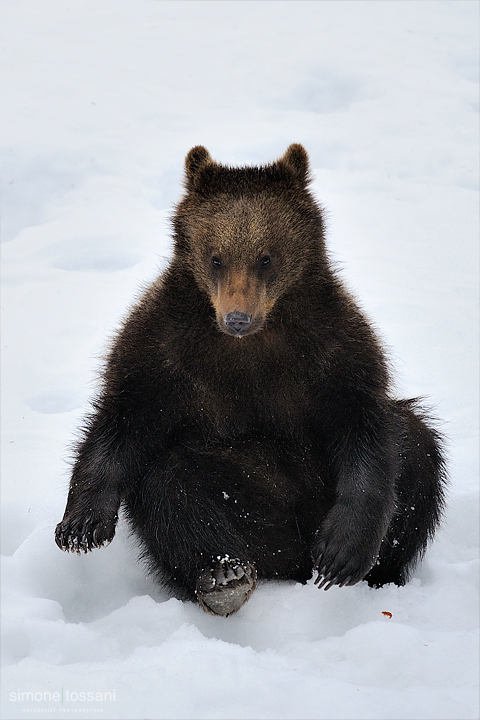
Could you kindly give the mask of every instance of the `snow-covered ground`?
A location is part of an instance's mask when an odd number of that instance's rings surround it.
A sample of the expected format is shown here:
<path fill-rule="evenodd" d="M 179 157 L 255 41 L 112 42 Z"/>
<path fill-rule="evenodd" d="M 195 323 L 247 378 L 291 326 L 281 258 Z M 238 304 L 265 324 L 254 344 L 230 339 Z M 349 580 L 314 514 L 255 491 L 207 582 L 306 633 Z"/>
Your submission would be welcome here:
<path fill-rule="evenodd" d="M 478 717 L 478 129 L 478 2 L 465 1 L 186 2 L 135 0 L 2 0 L 3 63 L 2 238 L 2 553 L 3 627 L 2 718 L 65 718 L 85 714 L 111 718 L 303 718 L 454 719 Z M 428 395 L 449 441 L 451 483 L 448 512 L 442 529 L 408 586 L 371 590 L 365 585 L 319 592 L 313 585 L 265 582 L 237 615 L 228 619 L 209 617 L 196 606 L 174 600 L 153 584 L 136 560 L 137 550 L 122 524 L 111 546 L 81 557 L 60 553 L 52 533 L 63 512 L 68 482 L 69 447 L 93 392 L 97 361 L 111 332 L 138 291 L 165 263 L 170 251 L 169 218 L 171 204 L 180 196 L 184 154 L 195 144 L 205 144 L 214 158 L 230 164 L 261 163 L 277 159 L 291 142 L 302 142 L 311 154 L 315 193 L 328 210 L 330 248 L 346 279 L 382 333 L 398 372 L 398 393 L 405 396 Z"/>

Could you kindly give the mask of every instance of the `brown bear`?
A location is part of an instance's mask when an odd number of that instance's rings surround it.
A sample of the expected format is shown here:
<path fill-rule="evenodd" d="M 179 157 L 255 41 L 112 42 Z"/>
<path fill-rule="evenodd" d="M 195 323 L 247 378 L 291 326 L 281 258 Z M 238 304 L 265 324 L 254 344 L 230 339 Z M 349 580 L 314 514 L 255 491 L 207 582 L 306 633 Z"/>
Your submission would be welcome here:
<path fill-rule="evenodd" d="M 393 399 L 385 354 L 371 326 L 333 270 L 325 250 L 323 213 L 308 190 L 309 168 L 307 152 L 294 143 L 278 161 L 262 167 L 232 168 L 215 163 L 203 146 L 193 148 L 186 157 L 186 192 L 176 209 L 173 221 L 175 247 L 170 265 L 133 308 L 113 344 L 103 374 L 103 383 L 78 445 L 65 515 L 56 528 L 56 542 L 63 551 L 87 552 L 112 540 L 121 504 L 152 571 L 182 599 L 197 599 L 208 612 L 226 616 L 238 610 L 253 592 L 258 578 L 285 578 L 305 583 L 315 570 L 319 587 L 352 585 L 364 579 L 371 585 L 404 584 L 438 525 L 444 502 L 445 474 L 440 437 L 416 401 Z"/>

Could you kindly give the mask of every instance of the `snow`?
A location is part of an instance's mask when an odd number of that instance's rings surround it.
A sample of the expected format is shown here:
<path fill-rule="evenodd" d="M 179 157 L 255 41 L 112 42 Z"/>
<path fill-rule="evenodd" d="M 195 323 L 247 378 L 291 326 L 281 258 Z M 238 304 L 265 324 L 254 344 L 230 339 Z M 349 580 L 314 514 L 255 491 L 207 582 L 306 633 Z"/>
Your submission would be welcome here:
<path fill-rule="evenodd" d="M 65 718 L 81 713 L 111 718 L 413 718 L 478 718 L 478 3 L 464 0 L 276 2 L 160 2 L 144 0 L 3 0 L 2 295 L 2 718 L 38 717 Z M 396 370 L 400 396 L 427 395 L 447 435 L 451 481 L 447 515 L 440 532 L 407 586 L 371 590 L 365 584 L 323 592 L 310 583 L 264 582 L 237 615 L 227 619 L 208 616 L 196 605 L 171 599 L 147 577 L 123 522 L 111 546 L 81 557 L 60 553 L 53 540 L 54 525 L 62 518 L 68 483 L 69 448 L 92 395 L 100 356 L 129 304 L 166 263 L 170 252 L 169 215 L 180 194 L 184 155 L 193 145 L 204 144 L 216 160 L 233 164 L 264 163 L 278 158 L 292 142 L 302 142 L 311 154 L 314 191 L 328 211 L 330 253 L 383 336 Z"/>

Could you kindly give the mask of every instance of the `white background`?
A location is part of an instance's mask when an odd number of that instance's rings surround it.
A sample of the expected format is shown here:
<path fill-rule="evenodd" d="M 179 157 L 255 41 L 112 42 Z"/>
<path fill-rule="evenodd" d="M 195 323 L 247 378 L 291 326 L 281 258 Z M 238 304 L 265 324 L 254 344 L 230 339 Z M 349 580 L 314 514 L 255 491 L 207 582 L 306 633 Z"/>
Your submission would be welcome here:
<path fill-rule="evenodd" d="M 66 717 L 87 713 L 105 718 L 453 718 L 478 718 L 478 3 L 473 1 L 303 1 L 2 0 L 2 448 L 3 658 L 2 717 Z M 68 483 L 69 449 L 94 389 L 95 372 L 109 336 L 142 286 L 164 267 L 170 253 L 169 213 L 181 193 L 184 154 L 195 144 L 205 144 L 214 158 L 228 164 L 259 164 L 277 159 L 292 142 L 302 142 L 311 155 L 315 194 L 327 210 L 330 254 L 384 338 L 395 368 L 399 396 L 427 395 L 447 437 L 451 483 L 447 515 L 441 531 L 407 587 L 372 590 L 365 585 L 319 592 L 313 585 L 265 582 L 237 615 L 228 619 L 208 617 L 198 607 L 171 599 L 148 578 L 122 522 L 111 546 L 82 557 L 62 554 L 54 544 L 53 529 L 62 516 Z M 17 699 L 23 692 L 38 692 L 36 701 Z M 63 688 L 64 701 L 47 700 Z M 116 693 L 86 699 L 88 693 Z"/>

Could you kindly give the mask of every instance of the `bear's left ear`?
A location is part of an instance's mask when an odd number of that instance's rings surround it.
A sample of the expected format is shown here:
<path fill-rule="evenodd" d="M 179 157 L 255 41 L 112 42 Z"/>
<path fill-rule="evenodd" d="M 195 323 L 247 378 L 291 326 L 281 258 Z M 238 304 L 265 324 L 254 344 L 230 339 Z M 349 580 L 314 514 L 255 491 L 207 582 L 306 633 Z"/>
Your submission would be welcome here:
<path fill-rule="evenodd" d="M 288 148 L 284 155 L 277 162 L 286 165 L 295 176 L 297 180 L 303 186 L 307 185 L 309 178 L 309 160 L 308 155 L 304 147 L 300 144 L 291 144 Z"/>
<path fill-rule="evenodd" d="M 186 157 L 185 163 L 186 179 L 186 183 L 187 189 L 193 188 L 200 172 L 202 168 L 208 164 L 213 163 L 211 156 L 205 147 L 201 146 L 196 146 L 190 150 Z"/>

